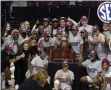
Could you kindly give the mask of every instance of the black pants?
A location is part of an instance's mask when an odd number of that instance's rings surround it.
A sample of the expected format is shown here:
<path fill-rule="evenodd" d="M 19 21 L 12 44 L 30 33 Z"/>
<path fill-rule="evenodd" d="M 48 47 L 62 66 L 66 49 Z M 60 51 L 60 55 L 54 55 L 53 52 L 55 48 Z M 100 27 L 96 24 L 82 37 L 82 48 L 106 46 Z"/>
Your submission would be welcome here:
<path fill-rule="evenodd" d="M 21 61 L 19 61 L 15 63 L 15 70 L 14 74 L 15 80 L 15 85 L 18 84 L 19 85 L 25 80 L 25 76 L 27 69 L 27 63 L 23 61 L 19 62 Z"/>

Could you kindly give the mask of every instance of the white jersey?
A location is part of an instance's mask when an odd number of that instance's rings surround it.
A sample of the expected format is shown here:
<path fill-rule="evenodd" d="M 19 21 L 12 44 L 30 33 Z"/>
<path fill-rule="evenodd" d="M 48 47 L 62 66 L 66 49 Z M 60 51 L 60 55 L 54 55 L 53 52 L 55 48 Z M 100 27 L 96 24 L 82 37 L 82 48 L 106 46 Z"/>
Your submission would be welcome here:
<path fill-rule="evenodd" d="M 57 71 L 55 75 L 55 79 L 59 74 L 63 74 L 64 75 L 60 78 L 61 88 L 63 90 L 64 90 L 64 89 L 69 87 L 70 89 L 71 85 L 69 85 L 68 80 L 67 81 L 66 75 L 68 75 L 68 73 L 72 81 L 73 79 L 74 81 L 74 73 L 72 71 L 68 70 L 67 72 L 63 72 L 63 70 L 61 69 Z"/>
<path fill-rule="evenodd" d="M 42 68 L 47 68 L 48 64 L 48 60 L 46 58 L 43 60 L 39 57 L 41 56 L 37 56 L 33 58 L 31 62 L 31 63 L 33 67 L 33 69 L 32 74 L 36 74 L 38 71 L 39 70 Z"/>
<path fill-rule="evenodd" d="M 103 60 L 102 59 L 107 57 L 107 51 L 108 53 L 107 48 L 105 44 L 104 44 L 99 43 L 95 45 L 95 50 L 97 51 L 97 55 L 99 58 L 99 60 Z M 101 32 L 98 36 L 94 35 L 94 40 L 98 40 L 97 39 L 103 42 L 105 42 L 105 34 L 104 36 Z"/>
<path fill-rule="evenodd" d="M 86 27 L 82 27 L 84 26 L 79 27 L 79 31 L 80 33 L 83 29 L 87 29 L 86 30 L 90 36 L 93 36 L 93 26 L 91 25 L 87 25 Z"/>
<path fill-rule="evenodd" d="M 78 33 L 76 36 L 72 35 L 69 36 L 69 43 L 71 43 L 72 51 L 76 53 L 76 54 L 80 54 L 80 45 L 83 44 L 83 40 L 80 34 Z"/>
<path fill-rule="evenodd" d="M 88 75 L 92 78 L 95 78 L 93 77 L 97 76 L 98 72 L 100 72 L 102 70 L 101 67 L 101 62 L 99 61 L 92 62 L 90 59 L 88 59 L 81 64 L 85 67 L 86 67 Z"/>
<path fill-rule="evenodd" d="M 54 45 L 54 41 L 51 37 L 49 40 L 50 41 L 45 42 L 44 39 L 44 37 L 43 37 L 39 39 L 38 44 L 39 45 L 45 47 L 55 46 Z"/>

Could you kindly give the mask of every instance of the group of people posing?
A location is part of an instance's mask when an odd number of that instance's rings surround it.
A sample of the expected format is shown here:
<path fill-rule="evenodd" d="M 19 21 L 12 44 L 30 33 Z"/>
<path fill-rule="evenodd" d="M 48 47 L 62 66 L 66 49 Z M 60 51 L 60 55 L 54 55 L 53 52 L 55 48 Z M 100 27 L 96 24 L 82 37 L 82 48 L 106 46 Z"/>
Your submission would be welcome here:
<path fill-rule="evenodd" d="M 80 81 L 85 84 L 92 87 L 93 86 L 97 87 L 102 90 L 106 90 L 106 88 L 108 88 L 107 90 L 111 90 L 111 76 L 110 74 L 111 70 L 110 66 L 111 58 L 111 23 L 105 23 L 104 22 L 102 30 L 97 24 L 93 26 L 88 24 L 88 20 L 87 16 L 82 16 L 79 22 L 78 23 L 69 17 L 68 18 L 62 17 L 59 19 L 55 18 L 51 20 L 47 18 L 43 18 L 42 22 L 37 20 L 37 21 L 31 30 L 30 22 L 26 21 L 22 22 L 19 27 L 18 29 L 12 29 L 11 24 L 7 22 L 4 26 L 2 33 L 1 41 L 2 45 L 1 50 L 1 60 L 2 72 L 2 76 L 3 76 L 5 72 L 5 86 L 8 87 L 10 86 L 8 82 L 10 78 L 9 71 L 10 65 L 14 64 L 15 68 L 14 74 L 15 82 L 15 89 L 20 90 L 26 90 L 24 86 L 29 86 L 35 90 L 33 87 L 34 83 L 37 81 L 40 86 L 39 88 L 43 89 L 43 87 L 48 88 L 50 87 L 50 76 L 47 74 L 48 70 L 48 63 L 52 62 L 53 57 L 54 53 L 53 52 L 59 49 L 67 46 L 68 49 L 73 53 L 74 53 L 74 59 L 77 64 L 86 68 L 88 75 L 88 76 L 81 77 Z M 74 77 L 74 72 L 68 69 L 69 65 L 67 60 L 64 60 L 62 65 L 62 69 L 57 71 L 55 75 L 54 84 L 54 88 L 52 89 L 58 89 L 67 90 L 72 89 L 71 84 L 73 83 Z M 30 78 L 32 80 L 29 80 L 29 79 L 25 81 L 26 78 Z M 33 84 L 28 84 L 31 82 Z M 48 90 L 50 89 L 46 89 L 44 90 Z M 42 76 L 43 73 L 43 78 Z M 42 78 L 41 80 L 39 79 Z"/>

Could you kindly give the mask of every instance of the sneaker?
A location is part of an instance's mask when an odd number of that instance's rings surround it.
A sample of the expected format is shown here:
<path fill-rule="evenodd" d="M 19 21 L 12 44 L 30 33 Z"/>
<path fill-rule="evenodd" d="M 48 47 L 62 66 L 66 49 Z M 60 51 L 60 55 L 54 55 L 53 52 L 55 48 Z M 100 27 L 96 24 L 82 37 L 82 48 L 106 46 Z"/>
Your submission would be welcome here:
<path fill-rule="evenodd" d="M 17 84 L 16 83 L 15 88 L 17 90 L 19 89 L 19 85 Z"/>

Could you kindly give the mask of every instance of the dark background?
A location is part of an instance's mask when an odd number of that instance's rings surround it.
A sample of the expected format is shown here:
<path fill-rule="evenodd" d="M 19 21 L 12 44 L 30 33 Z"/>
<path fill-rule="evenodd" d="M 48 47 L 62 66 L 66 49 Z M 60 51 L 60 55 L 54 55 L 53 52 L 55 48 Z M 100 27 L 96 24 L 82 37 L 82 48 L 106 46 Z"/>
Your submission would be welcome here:
<path fill-rule="evenodd" d="M 66 17 L 70 16 L 73 19 L 78 22 L 80 19 L 82 15 L 86 15 L 88 17 L 89 15 L 89 24 L 93 25 L 98 24 L 99 24 L 100 28 L 102 26 L 102 22 L 99 19 L 97 15 L 97 10 L 98 6 L 103 2 L 97 1 L 89 1 L 77 2 L 76 0 L 75 5 L 69 5 L 69 2 L 60 2 L 56 1 L 54 3 L 54 1 L 52 2 L 50 1 L 46 2 L 47 1 L 43 2 L 39 2 L 35 1 L 31 2 L 32 1 L 27 2 L 27 7 L 13 7 L 13 11 L 11 13 L 11 18 L 10 15 L 10 7 L 12 2 L 10 1 L 2 1 L 1 3 L 1 7 L 2 13 L 1 11 L 2 21 L 2 28 L 4 24 L 4 23 L 8 21 L 9 22 L 11 23 L 13 28 L 18 28 L 20 23 L 23 21 L 28 20 L 31 24 L 31 26 L 33 26 L 37 19 L 38 18 L 40 20 L 45 17 L 49 17 L 47 18 L 51 19 L 55 17 L 60 18 L 61 16 Z M 49 6 L 50 2 L 53 4 Z M 63 5 L 60 3 L 64 3 Z M 38 6 L 36 4 L 37 2 Z"/>

